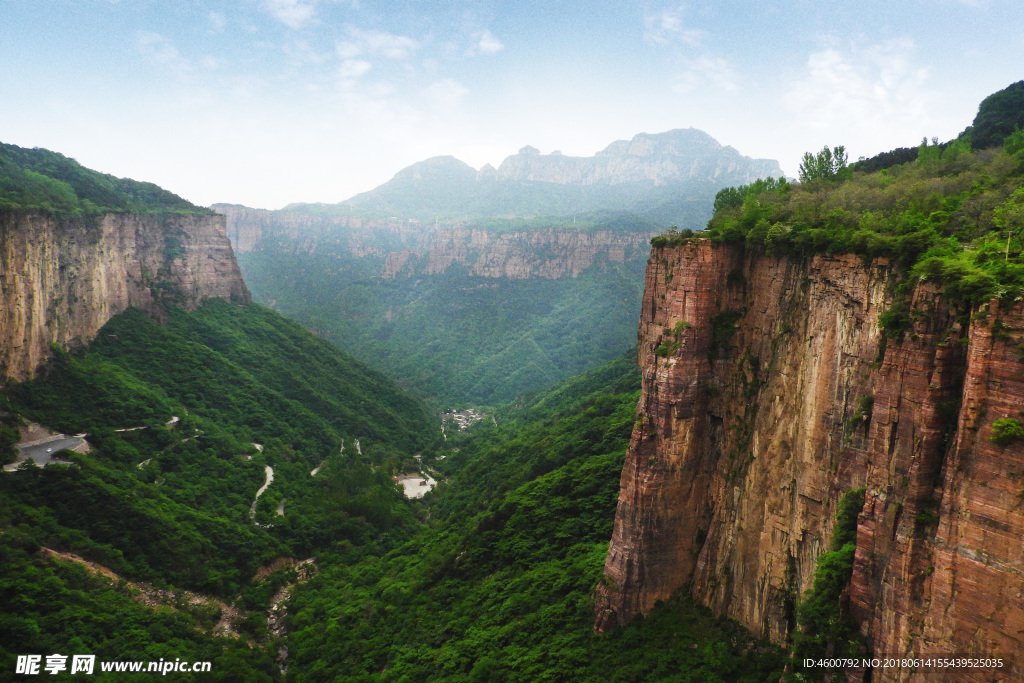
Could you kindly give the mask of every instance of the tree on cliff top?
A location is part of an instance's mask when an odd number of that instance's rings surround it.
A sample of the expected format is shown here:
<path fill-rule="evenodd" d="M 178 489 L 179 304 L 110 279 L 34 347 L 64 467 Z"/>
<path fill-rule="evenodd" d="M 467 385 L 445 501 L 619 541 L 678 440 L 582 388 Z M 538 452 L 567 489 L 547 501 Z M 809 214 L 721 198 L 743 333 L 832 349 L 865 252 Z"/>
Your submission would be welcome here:
<path fill-rule="evenodd" d="M 978 113 L 969 129 L 973 149 L 981 149 L 999 145 L 1019 127 L 1024 127 L 1024 81 L 1019 81 L 987 97 L 980 104 Z"/>
<path fill-rule="evenodd" d="M 83 167 L 76 161 L 56 152 L 37 148 L 31 149 L 0 143 L 0 209 L 40 210 L 51 214 L 74 215 L 110 212 L 212 214 L 209 209 L 196 206 L 184 199 L 151 183 L 116 177 Z"/>
<path fill-rule="evenodd" d="M 849 177 L 850 173 L 847 169 L 848 156 L 844 146 L 841 145 L 831 149 L 826 145 L 816 156 L 807 151 L 799 168 L 799 179 L 801 183 L 813 180 L 841 180 Z"/>

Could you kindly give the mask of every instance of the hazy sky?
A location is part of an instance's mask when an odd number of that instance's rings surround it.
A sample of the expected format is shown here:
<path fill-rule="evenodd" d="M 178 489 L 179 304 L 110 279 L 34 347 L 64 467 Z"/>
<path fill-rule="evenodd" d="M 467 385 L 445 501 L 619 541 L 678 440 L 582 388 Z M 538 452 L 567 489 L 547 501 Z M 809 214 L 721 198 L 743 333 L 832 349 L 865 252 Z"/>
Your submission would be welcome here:
<path fill-rule="evenodd" d="M 749 156 L 774 158 L 793 176 L 803 152 L 844 143 L 853 159 L 933 137 L 952 138 L 971 122 L 982 97 L 1024 78 L 1024 2 L 1017 0 L 733 0 L 690 2 L 500 2 L 448 0 L 0 0 L 0 142 L 56 150 L 100 171 L 157 183 L 196 203 L 233 202 L 273 209 L 295 201 L 336 202 L 385 182 L 405 165 L 448 153 L 476 167 L 499 161 L 526 145 L 573 155 L 590 155 L 617 139 L 695 126 Z"/>

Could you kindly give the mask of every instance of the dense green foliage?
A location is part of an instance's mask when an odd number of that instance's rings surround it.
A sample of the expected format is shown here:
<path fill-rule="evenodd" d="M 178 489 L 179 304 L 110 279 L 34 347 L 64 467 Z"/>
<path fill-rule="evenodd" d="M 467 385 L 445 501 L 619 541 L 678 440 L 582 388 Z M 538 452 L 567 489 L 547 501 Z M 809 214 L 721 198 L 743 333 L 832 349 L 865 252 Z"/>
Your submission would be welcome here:
<path fill-rule="evenodd" d="M 799 168 L 799 179 L 801 183 L 818 180 L 831 181 L 838 181 L 849 177 L 849 172 L 847 166 L 848 156 L 843 145 L 832 148 L 826 146 L 815 155 L 809 152 L 805 153 Z"/>
<path fill-rule="evenodd" d="M 850 165 L 852 171 L 858 171 L 866 173 L 872 173 L 895 166 L 904 164 L 909 162 L 916 161 L 918 153 L 918 147 L 901 147 L 885 152 L 880 153 L 870 158 L 864 159 L 862 158 Z"/>
<path fill-rule="evenodd" d="M 776 190 L 746 197 L 742 205 L 723 208 L 714 216 L 705 234 L 718 242 L 742 243 L 751 250 L 802 255 L 817 253 L 853 253 L 868 258 L 889 258 L 907 278 L 940 282 L 951 299 L 976 305 L 996 296 L 1016 296 L 1024 287 L 1024 190 L 1021 185 L 1022 152 L 1009 153 L 999 150 L 972 152 L 964 141 L 944 146 L 921 144 L 916 162 L 869 174 L 857 172 L 846 182 L 808 181 L 785 191 Z"/>
<path fill-rule="evenodd" d="M 980 149 L 1001 145 L 1005 138 L 1020 128 L 1024 128 L 1024 81 L 1019 81 L 985 98 L 982 102 L 970 129 L 967 131 L 974 149 Z"/>
<path fill-rule="evenodd" d="M 756 197 L 766 193 L 786 193 L 791 185 L 783 176 L 776 179 L 770 177 L 765 179 L 759 179 L 747 185 L 725 188 L 717 193 L 714 202 L 714 208 L 716 212 L 722 209 L 741 207 L 746 199 L 751 196 Z M 693 234 L 682 236 L 689 237 Z"/>
<path fill-rule="evenodd" d="M 847 490 L 839 500 L 830 550 L 821 554 L 818 558 L 812 587 L 803 597 L 797 609 L 798 630 L 793 636 L 794 666 L 801 671 L 804 658 L 860 658 L 862 654 L 858 626 L 841 605 L 840 596 L 850 583 L 856 546 L 857 518 L 864 505 L 865 488 Z M 824 673 L 822 669 L 813 667 L 802 672 L 811 679 L 820 680 Z"/>
<path fill-rule="evenodd" d="M 588 681 L 742 681 L 778 680 L 783 659 L 773 647 L 751 645 L 752 638 L 737 626 L 713 620 L 706 610 L 678 597 L 627 628 L 600 637 L 593 634 L 592 592 L 601 575 L 618 494 L 618 476 L 634 419 L 639 377 L 631 354 L 497 415 L 498 425 L 482 423 L 440 464 L 450 479 L 431 494 L 430 526 L 384 558 L 352 553 L 297 591 L 288 645 L 303 680 Z"/>
<path fill-rule="evenodd" d="M 93 419 L 113 420 L 115 415 L 131 424 L 163 423 L 172 408 L 208 418 L 222 425 L 232 425 L 236 436 L 248 441 L 279 442 L 293 449 L 321 453 L 337 449 L 342 437 L 367 437 L 411 449 L 423 446 L 429 419 L 421 403 L 394 388 L 386 378 L 270 310 L 257 305 L 237 306 L 216 300 L 191 315 L 179 309 L 170 309 L 168 325 L 161 327 L 137 309 L 109 321 L 88 353 L 79 358 L 61 352 L 43 374 L 44 381 L 27 383 L 14 389 L 13 396 L 50 424 L 70 432 L 87 431 Z M 65 397 L 87 391 L 92 399 L 85 405 L 70 404 Z M 145 394 L 146 402 L 134 399 Z"/>
<path fill-rule="evenodd" d="M 992 428 L 990 439 L 992 442 L 1000 446 L 1005 446 L 1019 440 L 1024 440 L 1024 426 L 1017 418 L 1002 418 L 995 420 L 992 424 Z"/>
<path fill-rule="evenodd" d="M 175 607 L 150 608 L 133 599 L 134 592 L 125 585 L 114 585 L 77 564 L 51 560 L 41 555 L 36 541 L 20 531 L 5 530 L 0 537 L 0 671 L 9 676 L 15 669 L 15 657 L 19 654 L 93 654 L 100 661 L 179 659 L 190 662 L 211 661 L 210 673 L 177 675 L 174 680 L 238 681 L 269 682 L 276 672 L 271 649 L 262 647 L 250 648 L 240 641 L 212 637 L 206 633 L 217 619 L 217 613 L 204 606 L 192 606 L 180 600 Z M 102 676 L 97 665 L 93 678 L 97 680 L 118 680 L 114 675 Z"/>
<path fill-rule="evenodd" d="M 9 463 L 14 462 L 17 456 L 17 451 L 15 447 L 19 440 L 19 436 L 18 427 L 22 420 L 16 415 L 0 410 L 0 465 L 5 465 Z"/>
<path fill-rule="evenodd" d="M 201 615 L 147 616 L 146 609 L 104 590 L 99 583 L 69 576 L 78 572 L 42 558 L 39 546 L 76 554 L 107 567 L 126 578 L 218 596 L 251 609 L 267 601 L 270 588 L 252 583 L 258 568 L 279 556 L 305 557 L 340 547 L 378 551 L 408 536 L 417 526 L 416 505 L 405 499 L 392 483 L 391 472 L 438 438 L 437 428 L 422 406 L 381 376 L 278 315 L 257 305 L 236 306 L 216 300 L 193 313 L 170 309 L 164 328 L 136 310 L 112 319 L 87 351 L 57 353 L 35 380 L 7 388 L 0 408 L 72 433 L 84 431 L 95 450 L 86 455 L 62 452 L 73 467 L 23 465 L 20 471 L 0 475 L 0 543 L 16 544 L 0 596 L 0 613 L 19 616 L 0 625 L 1 662 L 17 653 L 67 651 L 69 642 L 83 653 L 117 652 L 117 659 L 153 659 L 170 652 L 184 657 L 189 649 L 223 662 L 223 671 L 236 670 L 236 680 L 261 680 L 268 654 L 202 635 L 210 630 Z M 267 639 L 265 617 L 258 612 L 243 623 L 259 643 Z M 131 625 L 127 633 L 93 626 L 121 616 Z M 254 507 L 253 502 L 269 464 L 275 479 Z M 181 641 L 175 634 L 183 629 L 192 636 Z M 64 649 L 49 644 L 62 637 Z M 64 608 L 60 622 L 50 617 Z"/>
<path fill-rule="evenodd" d="M 106 212 L 128 212 L 141 213 L 164 212 L 209 214 L 209 210 L 197 206 L 151 183 L 118 178 L 85 168 L 77 162 L 58 153 L 36 148 L 30 149 L 0 143 L 0 209 L 36 209 L 49 213 L 78 215 Z"/>
<path fill-rule="evenodd" d="M 624 264 L 610 263 L 592 267 L 578 277 L 513 279 L 470 276 L 456 266 L 443 273 L 416 277 L 378 278 L 382 262 L 351 256 L 346 247 L 323 242 L 314 253 L 296 253 L 283 243 L 238 256 L 255 299 L 274 302 L 275 308 L 317 331 L 359 359 L 380 369 L 423 396 L 449 403 L 494 405 L 549 385 L 614 358 L 633 343 L 643 287 L 643 259 L 634 259 Z"/>

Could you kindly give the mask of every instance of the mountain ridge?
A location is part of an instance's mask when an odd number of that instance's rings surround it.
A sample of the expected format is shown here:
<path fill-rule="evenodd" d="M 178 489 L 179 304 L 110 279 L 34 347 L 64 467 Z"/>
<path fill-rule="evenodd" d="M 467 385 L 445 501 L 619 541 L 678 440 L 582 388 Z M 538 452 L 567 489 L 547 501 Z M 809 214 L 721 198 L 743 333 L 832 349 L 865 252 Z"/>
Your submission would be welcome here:
<path fill-rule="evenodd" d="M 557 151 L 545 155 L 529 144 L 503 160 L 496 169 L 488 163 L 478 171 L 450 155 L 432 157 L 403 168 L 389 181 L 372 190 L 355 195 L 337 205 L 419 219 L 464 216 L 568 215 L 595 210 L 627 210 L 643 215 L 657 215 L 657 208 L 679 194 L 707 199 L 722 187 L 750 182 L 760 177 L 784 175 L 777 161 L 746 157 L 696 128 L 686 128 L 654 134 L 640 133 L 629 140 L 616 140 L 592 156 L 569 156 Z M 692 210 L 671 209 L 666 220 L 701 228 L 688 218 Z"/>

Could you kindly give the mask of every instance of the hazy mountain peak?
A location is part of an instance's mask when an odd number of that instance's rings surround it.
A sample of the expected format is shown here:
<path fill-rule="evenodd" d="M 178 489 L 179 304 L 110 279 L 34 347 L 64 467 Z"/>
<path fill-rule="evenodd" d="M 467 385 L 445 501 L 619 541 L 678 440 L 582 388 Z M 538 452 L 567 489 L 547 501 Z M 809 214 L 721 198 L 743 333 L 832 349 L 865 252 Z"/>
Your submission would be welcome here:
<path fill-rule="evenodd" d="M 676 129 L 656 134 L 641 133 L 636 135 L 629 141 L 623 140 L 615 141 L 594 156 L 644 156 L 667 155 L 674 156 L 692 154 L 696 151 L 713 152 L 724 148 L 712 137 L 703 131 L 693 128 Z"/>
<path fill-rule="evenodd" d="M 570 156 L 557 151 L 545 155 L 529 144 L 502 161 L 496 170 L 490 163 L 478 171 L 450 156 L 438 156 L 409 166 L 380 187 L 347 200 L 345 204 L 402 216 L 424 218 L 447 216 L 569 215 L 582 211 L 628 211 L 677 224 L 700 226 L 706 221 L 715 190 L 722 187 L 747 183 L 760 177 L 784 175 L 776 161 L 752 159 L 722 145 L 705 132 L 690 127 L 656 134 L 641 133 L 628 140 L 615 141 L 594 156 Z M 700 211 L 687 203 L 696 200 L 702 202 Z"/>
<path fill-rule="evenodd" d="M 435 156 L 413 164 L 397 172 L 392 180 L 466 180 L 475 178 L 477 172 L 472 167 L 450 155 Z"/>
<path fill-rule="evenodd" d="M 497 170 L 498 178 L 513 181 L 529 181 L 581 186 L 600 184 L 616 185 L 638 183 L 658 185 L 704 179 L 714 181 L 737 172 L 744 178 L 738 182 L 748 182 L 756 177 L 784 175 L 777 162 L 770 160 L 756 160 L 742 155 L 732 148 L 723 146 L 707 133 L 694 128 L 672 130 L 656 134 L 641 133 L 628 140 L 615 141 L 592 157 L 571 157 L 558 152 L 546 155 L 529 146 L 504 160 Z"/>

